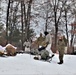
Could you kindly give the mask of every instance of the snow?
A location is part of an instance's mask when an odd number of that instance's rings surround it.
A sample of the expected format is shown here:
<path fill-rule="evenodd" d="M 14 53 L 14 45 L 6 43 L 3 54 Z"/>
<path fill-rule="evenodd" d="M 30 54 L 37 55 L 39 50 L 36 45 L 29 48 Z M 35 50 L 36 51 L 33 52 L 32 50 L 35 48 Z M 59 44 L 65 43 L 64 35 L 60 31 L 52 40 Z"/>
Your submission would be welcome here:
<path fill-rule="evenodd" d="M 3 52 L 5 51 L 5 47 L 2 47 L 0 44 L 0 51 L 4 51 Z"/>
<path fill-rule="evenodd" d="M 58 58 L 58 54 L 55 54 L 55 55 L 50 63 L 49 62 L 45 62 L 37 60 L 34 60 L 33 57 L 35 56 L 28 54 L 17 54 L 17 56 L 9 57 L 0 57 L 0 75 L 76 75 L 76 56 L 74 55 L 65 55 L 64 58 L 64 64 L 60 65 L 56 63 L 59 61 Z"/>

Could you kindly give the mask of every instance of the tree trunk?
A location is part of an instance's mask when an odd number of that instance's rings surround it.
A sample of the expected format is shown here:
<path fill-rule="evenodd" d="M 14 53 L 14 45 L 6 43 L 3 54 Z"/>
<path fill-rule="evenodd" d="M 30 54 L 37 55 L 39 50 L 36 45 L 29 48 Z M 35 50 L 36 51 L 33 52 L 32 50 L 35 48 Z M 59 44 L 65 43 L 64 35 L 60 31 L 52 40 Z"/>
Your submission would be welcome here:
<path fill-rule="evenodd" d="M 29 40 L 30 39 L 29 34 L 30 23 L 31 11 L 31 6 L 32 0 L 30 0 L 28 5 L 27 16 L 27 39 Z"/>
<path fill-rule="evenodd" d="M 75 34 L 71 33 L 71 37 L 70 44 L 69 48 L 68 53 L 73 53 L 73 43 L 74 35 Z M 73 25 L 71 30 L 75 29 L 74 28 Z"/>
<path fill-rule="evenodd" d="M 58 26 L 55 22 L 55 48 L 54 53 L 56 53 L 57 49 L 57 37 L 58 39 L 57 35 L 58 31 Z"/>
<path fill-rule="evenodd" d="M 25 37 L 23 38 L 27 39 L 27 23 L 26 12 L 25 3 L 24 6 L 24 16 L 25 28 Z"/>
<path fill-rule="evenodd" d="M 22 30 L 22 35 L 21 39 L 22 45 L 22 51 L 23 49 L 23 1 L 21 1 L 21 18 Z"/>
<path fill-rule="evenodd" d="M 55 4 L 55 6 L 54 6 L 54 15 L 55 15 L 55 49 L 54 52 L 56 52 L 57 49 L 57 33 L 58 33 L 57 12 L 56 12 L 58 10 L 56 9 L 56 4 Z M 56 3 L 56 2 L 55 2 Z"/>
<path fill-rule="evenodd" d="M 9 14 L 10 4 L 10 0 L 9 0 L 7 9 L 7 13 L 6 24 L 6 38 L 7 40 L 6 45 L 8 42 L 8 24 Z"/>
<path fill-rule="evenodd" d="M 65 9 L 65 21 L 66 25 L 65 23 L 66 28 L 66 32 L 67 40 L 67 53 L 69 53 L 69 41 L 68 32 L 67 21 L 67 9 Z"/>

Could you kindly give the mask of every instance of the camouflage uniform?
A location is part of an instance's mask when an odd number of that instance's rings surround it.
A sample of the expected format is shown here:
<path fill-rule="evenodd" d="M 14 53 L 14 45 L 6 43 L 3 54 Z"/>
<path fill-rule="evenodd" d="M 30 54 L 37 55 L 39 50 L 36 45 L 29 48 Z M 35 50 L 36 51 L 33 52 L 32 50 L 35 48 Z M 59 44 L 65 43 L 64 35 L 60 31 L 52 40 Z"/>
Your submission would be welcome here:
<path fill-rule="evenodd" d="M 47 58 L 52 56 L 53 55 L 54 55 L 52 51 L 51 50 L 52 38 L 49 32 L 46 36 L 45 40 L 46 48 L 42 51 L 41 52 L 41 59 L 47 60 Z"/>
<path fill-rule="evenodd" d="M 47 57 L 49 57 L 49 52 L 45 50 L 42 50 L 41 53 L 41 59 L 46 60 L 47 60 Z"/>
<path fill-rule="evenodd" d="M 64 63 L 63 62 L 63 59 L 65 46 L 64 40 L 62 40 L 60 41 L 59 39 L 58 44 L 59 57 L 60 62 Z"/>
<path fill-rule="evenodd" d="M 43 38 L 41 35 L 37 40 L 39 45 L 41 45 L 43 47 L 42 50 L 37 49 L 40 51 L 37 51 L 39 55 L 40 55 L 42 60 L 47 60 L 48 56 L 49 58 L 51 53 L 52 56 L 53 54 L 51 50 L 51 48 L 52 38 L 50 34 L 48 34 Z M 40 58 L 35 57 L 38 59 Z M 44 47 L 45 47 L 45 48 L 44 49 Z"/>
<path fill-rule="evenodd" d="M 26 53 L 30 53 L 30 51 L 31 43 L 29 41 L 25 41 L 23 45 L 25 47 L 25 51 Z"/>
<path fill-rule="evenodd" d="M 44 42 L 43 44 L 45 38 L 41 36 L 43 35 L 41 33 L 39 38 L 38 36 L 37 42 L 38 46 L 43 46 Z"/>
<path fill-rule="evenodd" d="M 45 44 L 44 39 L 46 38 L 42 37 L 42 34 L 40 34 L 40 38 L 39 36 L 36 41 L 35 41 L 33 45 L 35 46 L 31 49 L 31 54 L 33 54 L 37 55 L 41 53 L 38 49 L 39 49 L 39 46 L 44 46 Z M 37 48 L 34 48 L 35 47 Z"/>

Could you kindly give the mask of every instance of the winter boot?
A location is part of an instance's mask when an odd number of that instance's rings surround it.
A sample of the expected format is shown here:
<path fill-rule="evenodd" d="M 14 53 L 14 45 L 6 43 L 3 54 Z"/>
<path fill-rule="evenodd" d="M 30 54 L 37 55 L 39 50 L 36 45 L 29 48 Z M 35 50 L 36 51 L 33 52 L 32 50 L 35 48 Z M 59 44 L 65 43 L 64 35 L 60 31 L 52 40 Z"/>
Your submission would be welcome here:
<path fill-rule="evenodd" d="M 35 60 L 39 60 L 39 58 L 38 57 L 34 57 Z"/>
<path fill-rule="evenodd" d="M 63 64 L 63 60 L 59 62 L 57 63 L 59 64 Z"/>
<path fill-rule="evenodd" d="M 48 56 L 47 59 L 47 61 L 52 61 L 53 56 L 54 58 L 54 53 L 52 56 Z"/>
<path fill-rule="evenodd" d="M 51 57 L 51 59 L 56 55 L 52 54 L 54 55 L 47 57 L 47 59 L 50 59 Z"/>

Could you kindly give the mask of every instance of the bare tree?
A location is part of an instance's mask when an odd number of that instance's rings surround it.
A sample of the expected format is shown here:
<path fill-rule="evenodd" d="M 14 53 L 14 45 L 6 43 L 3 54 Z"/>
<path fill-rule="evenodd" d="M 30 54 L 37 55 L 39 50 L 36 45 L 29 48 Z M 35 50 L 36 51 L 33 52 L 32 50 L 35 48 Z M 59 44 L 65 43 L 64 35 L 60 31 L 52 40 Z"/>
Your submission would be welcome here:
<path fill-rule="evenodd" d="M 21 36 L 22 44 L 22 51 L 23 49 L 23 40 L 24 42 L 23 37 L 23 29 L 24 25 L 23 20 L 23 3 L 25 2 L 21 1 L 21 18 L 22 28 L 21 32 L 22 30 L 22 38 Z"/>
<path fill-rule="evenodd" d="M 8 26 L 9 14 L 10 4 L 10 0 L 8 0 L 8 2 L 7 13 L 6 24 L 6 32 L 7 44 L 8 42 Z"/>
<path fill-rule="evenodd" d="M 67 0 L 62 1 L 58 0 L 52 0 L 50 5 L 53 9 L 52 8 L 54 15 L 54 21 L 55 25 L 54 23 L 55 29 L 55 53 L 57 49 L 57 40 L 58 30 L 59 24 L 61 17 L 63 9 L 64 5 L 65 7 L 66 1 Z M 61 2 L 62 4 L 63 5 L 60 4 Z"/>
<path fill-rule="evenodd" d="M 31 11 L 31 5 L 33 0 L 29 0 L 28 5 L 27 16 L 27 39 L 29 39 L 29 33 L 30 23 Z"/>

